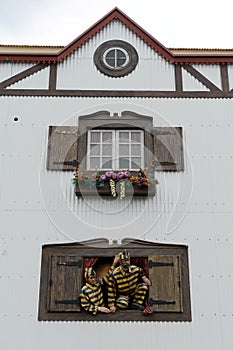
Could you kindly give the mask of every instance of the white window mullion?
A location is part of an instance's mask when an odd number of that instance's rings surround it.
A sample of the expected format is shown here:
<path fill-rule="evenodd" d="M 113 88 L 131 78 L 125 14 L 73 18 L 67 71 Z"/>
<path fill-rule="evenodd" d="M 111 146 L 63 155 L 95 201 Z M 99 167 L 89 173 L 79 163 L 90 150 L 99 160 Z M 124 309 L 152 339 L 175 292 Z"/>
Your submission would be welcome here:
<path fill-rule="evenodd" d="M 100 131 L 100 169 L 102 169 L 103 163 L 103 141 L 102 143 L 103 139 L 103 133 L 104 132 Z"/>
<path fill-rule="evenodd" d="M 141 132 L 141 167 L 143 168 L 145 167 L 144 163 L 145 165 L 144 160 L 144 134 L 145 133 Z"/>
<path fill-rule="evenodd" d="M 118 130 L 116 130 L 115 135 L 116 135 L 115 140 L 115 162 L 116 170 L 119 170 L 120 166 L 119 168 L 119 135 L 120 131 Z"/>
<path fill-rule="evenodd" d="M 131 131 L 129 131 L 129 169 L 131 169 L 132 165 L 132 160 L 131 145 L 132 142 L 131 137 Z"/>
<path fill-rule="evenodd" d="M 115 130 L 113 130 L 113 139 L 112 137 L 113 142 L 112 147 L 113 147 L 112 151 L 113 155 L 113 164 L 112 162 L 113 168 L 114 170 L 118 169 L 119 157 L 119 146 L 116 144 L 118 144 L 117 139 L 118 138 L 117 131 Z"/>

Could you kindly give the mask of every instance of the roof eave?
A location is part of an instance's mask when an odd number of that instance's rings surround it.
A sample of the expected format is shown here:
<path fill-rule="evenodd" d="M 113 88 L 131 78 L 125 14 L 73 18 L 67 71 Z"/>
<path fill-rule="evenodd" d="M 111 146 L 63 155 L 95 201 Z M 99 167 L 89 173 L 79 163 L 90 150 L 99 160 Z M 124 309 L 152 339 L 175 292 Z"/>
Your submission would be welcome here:
<path fill-rule="evenodd" d="M 0 61 L 14 61 L 21 62 L 19 61 L 38 62 L 60 62 L 62 61 L 75 50 L 80 47 L 89 40 L 114 19 L 121 21 L 124 25 L 132 31 L 152 48 L 168 61 L 168 62 L 177 64 L 194 63 L 201 63 L 205 64 L 212 63 L 233 63 L 233 54 L 199 54 L 175 54 L 163 45 L 135 22 L 124 13 L 116 7 L 108 13 L 64 48 L 63 48 L 55 54 L 46 54 L 41 53 L 31 54 L 27 53 L 23 54 L 15 53 L 0 53 Z"/>

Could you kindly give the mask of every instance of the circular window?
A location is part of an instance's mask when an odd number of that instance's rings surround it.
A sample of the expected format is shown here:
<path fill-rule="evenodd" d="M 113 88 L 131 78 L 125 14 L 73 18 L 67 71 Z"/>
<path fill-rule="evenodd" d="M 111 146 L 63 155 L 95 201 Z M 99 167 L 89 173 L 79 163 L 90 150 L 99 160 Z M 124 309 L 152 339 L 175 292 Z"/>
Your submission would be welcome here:
<path fill-rule="evenodd" d="M 122 77 L 132 72 L 135 68 L 138 62 L 138 55 L 136 51 L 129 43 L 119 40 L 112 40 L 107 42 L 106 42 L 99 46 L 95 52 L 94 57 L 94 62 L 98 70 L 104 74 L 113 77 Z"/>

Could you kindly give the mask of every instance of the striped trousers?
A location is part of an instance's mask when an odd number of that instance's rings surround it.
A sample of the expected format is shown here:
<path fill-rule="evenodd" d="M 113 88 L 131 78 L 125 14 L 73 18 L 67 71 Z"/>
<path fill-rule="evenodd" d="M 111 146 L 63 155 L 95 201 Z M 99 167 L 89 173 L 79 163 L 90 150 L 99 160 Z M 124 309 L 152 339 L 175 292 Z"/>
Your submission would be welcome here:
<path fill-rule="evenodd" d="M 137 303 L 141 305 L 143 304 L 148 288 L 148 287 L 145 283 L 141 283 L 137 285 L 135 291 L 132 293 L 128 295 L 119 295 L 119 296 L 116 301 L 116 307 L 120 309 L 127 309 L 131 300 L 131 298 L 133 303 Z"/>

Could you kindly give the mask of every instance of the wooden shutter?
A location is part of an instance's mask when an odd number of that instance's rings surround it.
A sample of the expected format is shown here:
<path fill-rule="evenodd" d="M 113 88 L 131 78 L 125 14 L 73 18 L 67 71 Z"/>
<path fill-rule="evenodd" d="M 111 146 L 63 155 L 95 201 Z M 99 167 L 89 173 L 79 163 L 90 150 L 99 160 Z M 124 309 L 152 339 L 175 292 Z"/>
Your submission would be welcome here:
<path fill-rule="evenodd" d="M 162 255 L 156 256 L 149 256 L 149 277 L 152 282 L 152 285 L 149 289 L 149 303 L 153 310 L 159 312 L 183 312 L 182 301 L 182 289 L 181 268 L 180 264 L 181 260 L 180 256 Z"/>
<path fill-rule="evenodd" d="M 47 159 L 47 170 L 74 170 L 77 163 L 78 145 L 78 128 L 74 126 L 49 126 L 48 154 Z"/>
<path fill-rule="evenodd" d="M 157 127 L 153 128 L 154 140 L 154 154 L 155 158 L 154 160 L 155 170 L 166 171 L 180 171 L 184 170 L 183 148 L 182 131 L 182 127 Z"/>
<path fill-rule="evenodd" d="M 80 257 L 76 256 L 59 256 L 55 255 L 51 256 L 50 275 L 50 292 L 48 296 L 49 300 L 48 301 L 48 310 L 51 312 L 74 312 L 80 311 L 80 304 L 79 295 L 81 287 L 82 279 L 82 261 Z"/>

